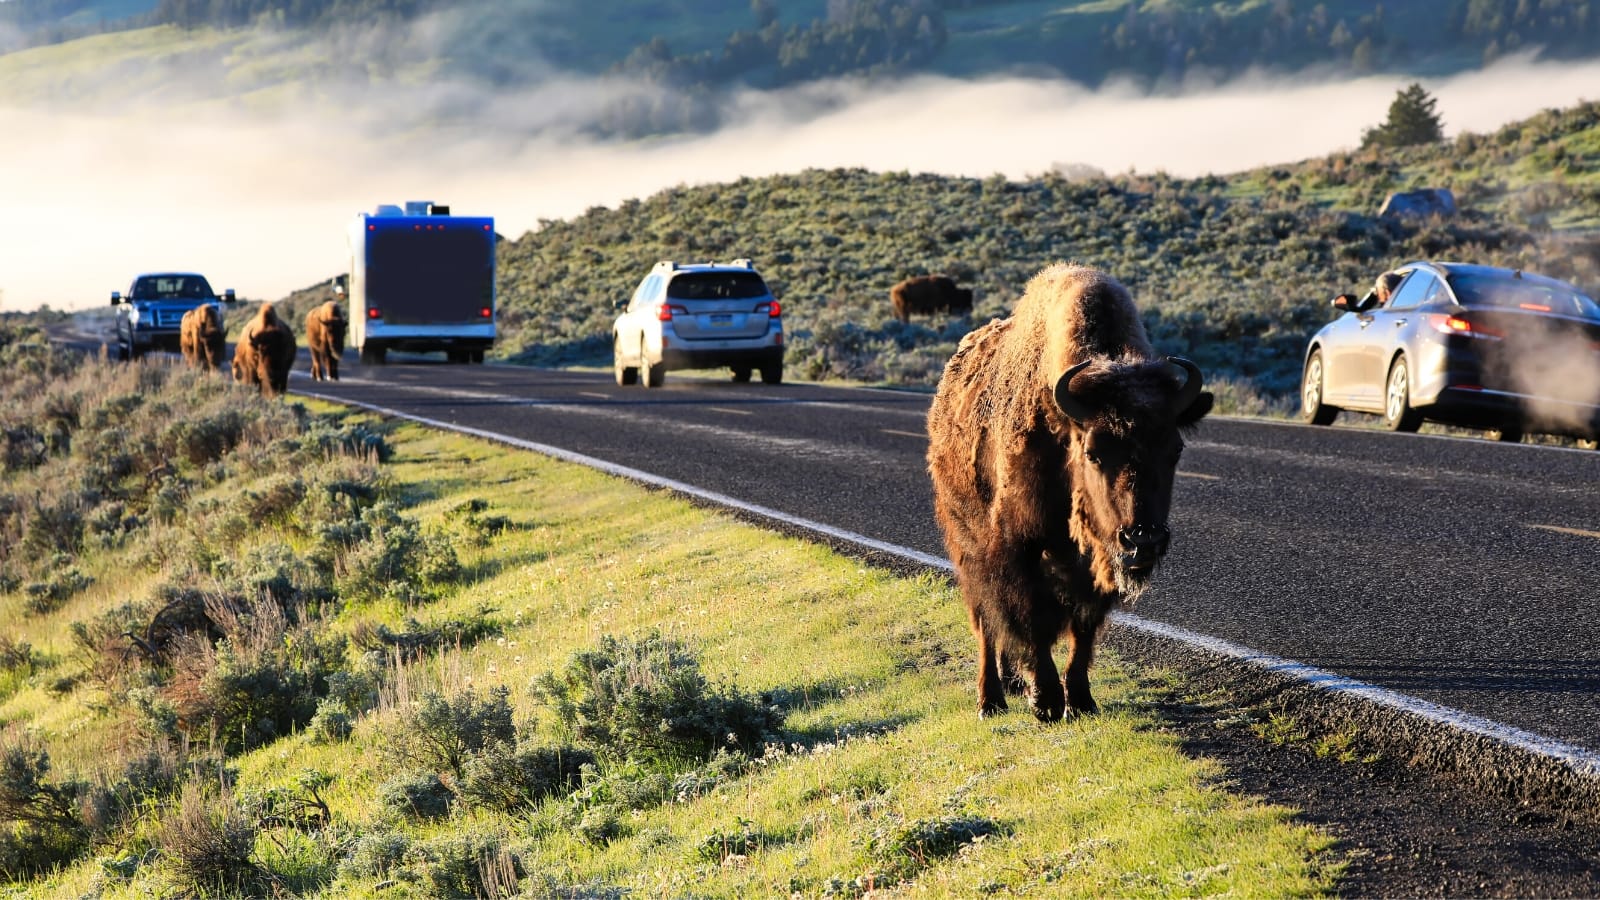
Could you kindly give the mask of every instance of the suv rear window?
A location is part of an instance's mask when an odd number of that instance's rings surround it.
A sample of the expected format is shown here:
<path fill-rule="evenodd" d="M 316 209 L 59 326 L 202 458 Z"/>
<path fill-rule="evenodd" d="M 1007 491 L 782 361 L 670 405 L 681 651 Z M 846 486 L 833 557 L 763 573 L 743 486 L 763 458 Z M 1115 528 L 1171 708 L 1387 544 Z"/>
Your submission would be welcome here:
<path fill-rule="evenodd" d="M 743 299 L 753 299 L 767 296 L 769 292 L 762 278 L 754 272 L 702 272 L 679 274 L 670 281 L 667 287 L 667 296 L 674 299 L 691 300 Z"/>
<path fill-rule="evenodd" d="M 188 298 L 209 298 L 215 296 L 208 283 L 202 276 L 155 276 L 137 279 L 130 293 L 131 299 L 142 300 Z"/>
<path fill-rule="evenodd" d="M 1459 275 L 1450 280 L 1461 305 L 1516 309 L 1522 308 L 1568 315 L 1600 317 L 1600 309 L 1593 300 L 1561 285 L 1521 279 L 1467 275 Z"/>

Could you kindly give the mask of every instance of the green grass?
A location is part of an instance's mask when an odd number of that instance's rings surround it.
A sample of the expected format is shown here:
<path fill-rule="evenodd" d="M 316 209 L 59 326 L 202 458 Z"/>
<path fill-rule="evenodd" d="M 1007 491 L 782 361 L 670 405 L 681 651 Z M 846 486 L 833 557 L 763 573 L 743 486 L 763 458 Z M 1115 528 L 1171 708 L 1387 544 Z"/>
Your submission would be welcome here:
<path fill-rule="evenodd" d="M 490 606 L 507 625 L 499 638 L 437 654 L 405 670 L 378 710 L 362 717 L 350 742 L 323 745 L 297 734 L 238 757 L 237 797 L 288 784 L 307 769 L 334 775 L 324 794 L 336 822 L 332 832 L 297 836 L 280 828 L 261 835 L 255 858 L 303 894 L 331 896 L 417 896 L 420 888 L 404 881 L 380 892 L 377 878 L 329 879 L 357 835 L 396 828 L 416 845 L 449 836 L 488 835 L 545 884 L 628 890 L 635 896 L 848 896 L 898 881 L 900 891 L 951 897 L 1002 891 L 1047 896 L 1305 896 L 1331 892 L 1339 869 L 1327 837 L 1293 820 L 1292 811 L 1228 792 L 1212 763 L 1186 758 L 1158 720 L 1146 691 L 1110 657 L 1095 670 L 1104 715 L 1047 727 L 1022 714 L 980 722 L 973 710 L 970 639 L 958 595 L 945 578 L 895 576 L 810 544 L 770 533 L 667 495 L 574 466 L 407 424 L 389 435 L 397 453 L 384 468 L 389 485 L 425 527 L 445 527 L 448 511 L 477 498 L 510 525 L 482 549 L 458 543 L 463 565 L 480 576 L 420 609 L 373 601 L 348 607 L 330 627 L 345 628 L 362 619 L 397 623 L 403 612 L 433 623 Z M 530 734 L 550 736 L 556 727 L 530 683 L 603 635 L 630 636 L 656 629 L 690 645 L 712 679 L 785 699 L 787 736 L 781 747 L 745 748 L 760 760 L 749 774 L 723 782 L 708 795 L 622 814 L 615 839 L 601 845 L 560 824 L 560 800 L 520 817 L 471 810 L 431 824 L 385 822 L 376 786 L 392 775 L 380 752 L 409 692 L 505 687 Z M 62 702 L 25 689 L 0 708 L 0 718 L 25 726 L 76 766 L 87 766 L 94 744 L 111 739 L 94 723 L 108 716 L 90 697 Z M 23 895 L 44 897 L 99 891 L 110 897 L 142 896 L 165 885 L 158 855 L 123 881 L 94 858 L 24 887 Z M 140 589 L 108 559 L 97 565 L 100 603 Z"/>

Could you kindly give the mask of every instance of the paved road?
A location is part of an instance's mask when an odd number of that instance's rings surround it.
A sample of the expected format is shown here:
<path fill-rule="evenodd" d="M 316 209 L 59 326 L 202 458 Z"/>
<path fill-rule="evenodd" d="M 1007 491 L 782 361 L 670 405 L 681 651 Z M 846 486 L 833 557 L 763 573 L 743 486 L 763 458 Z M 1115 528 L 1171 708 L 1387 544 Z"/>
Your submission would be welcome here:
<path fill-rule="evenodd" d="M 1600 452 L 1216 418 L 1205 421 L 1183 455 L 1174 504 L 1174 547 L 1156 587 L 1140 601 L 1138 614 L 1315 666 L 1595 751 L 1600 744 Z M 673 373 L 664 389 L 620 388 L 605 374 L 413 362 L 382 367 L 347 366 L 344 382 L 316 384 L 297 378 L 291 389 L 309 390 L 564 448 L 698 486 L 943 558 L 923 462 L 928 395 L 795 384 L 739 385 Z"/>

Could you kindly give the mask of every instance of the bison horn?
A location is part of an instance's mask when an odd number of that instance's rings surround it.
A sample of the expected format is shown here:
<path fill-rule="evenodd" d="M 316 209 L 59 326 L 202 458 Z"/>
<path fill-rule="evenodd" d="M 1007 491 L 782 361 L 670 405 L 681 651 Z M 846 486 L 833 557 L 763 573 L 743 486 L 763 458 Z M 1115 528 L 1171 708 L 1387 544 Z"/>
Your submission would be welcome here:
<path fill-rule="evenodd" d="M 1203 382 L 1203 376 L 1198 366 L 1188 359 L 1173 356 L 1168 358 L 1169 362 L 1185 371 L 1186 376 L 1173 403 L 1173 410 L 1175 414 L 1181 414 L 1198 398 Z"/>
<path fill-rule="evenodd" d="M 1054 398 L 1060 410 L 1071 419 L 1081 424 L 1094 415 L 1094 408 L 1073 395 L 1069 384 L 1074 376 L 1090 365 L 1090 360 L 1085 360 L 1074 365 L 1058 378 L 1054 387 Z"/>

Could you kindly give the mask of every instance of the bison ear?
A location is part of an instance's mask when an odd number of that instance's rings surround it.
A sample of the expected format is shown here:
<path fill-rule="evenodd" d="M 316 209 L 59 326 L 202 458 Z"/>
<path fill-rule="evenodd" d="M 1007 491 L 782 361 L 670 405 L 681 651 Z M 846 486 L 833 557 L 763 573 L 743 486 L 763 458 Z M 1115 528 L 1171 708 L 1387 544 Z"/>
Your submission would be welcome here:
<path fill-rule="evenodd" d="M 1176 423 L 1179 428 L 1186 428 L 1194 426 L 1197 422 L 1211 411 L 1214 403 L 1214 395 L 1209 391 L 1201 391 L 1189 405 L 1178 413 Z"/>
<path fill-rule="evenodd" d="M 1070 383 L 1074 376 L 1090 365 L 1090 361 L 1086 360 L 1074 365 L 1059 377 L 1055 384 L 1053 392 L 1054 398 L 1061 411 L 1071 419 L 1081 425 L 1087 422 L 1095 414 L 1095 408 L 1071 391 Z"/>

